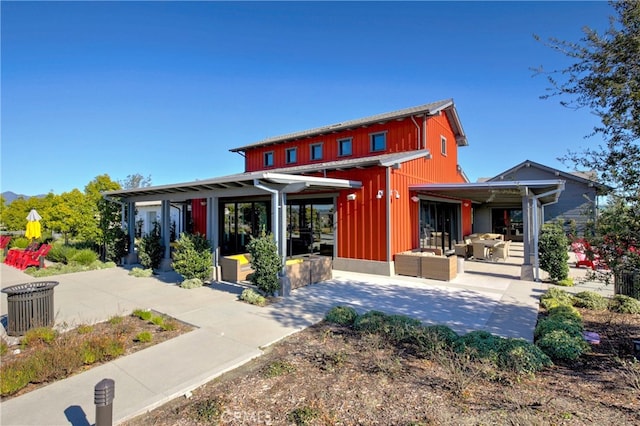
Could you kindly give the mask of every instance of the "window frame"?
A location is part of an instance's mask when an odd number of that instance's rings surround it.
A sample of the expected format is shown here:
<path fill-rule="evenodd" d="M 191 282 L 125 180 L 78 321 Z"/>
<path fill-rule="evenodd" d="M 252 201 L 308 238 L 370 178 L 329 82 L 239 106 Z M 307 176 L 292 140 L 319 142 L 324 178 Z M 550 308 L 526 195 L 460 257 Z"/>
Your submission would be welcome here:
<path fill-rule="evenodd" d="M 273 167 L 275 163 L 274 152 L 275 151 L 267 151 L 263 153 L 263 166 L 266 167 Z"/>
<path fill-rule="evenodd" d="M 285 153 L 285 160 L 286 164 L 293 164 L 297 163 L 297 147 L 289 147 L 291 148 L 286 148 Z M 290 157 L 290 153 L 293 153 L 293 161 Z"/>
<path fill-rule="evenodd" d="M 370 152 L 379 152 L 386 151 L 387 147 L 387 131 L 381 131 L 383 132 L 378 132 L 372 133 L 369 135 L 370 145 Z M 375 149 L 374 141 L 377 136 L 383 136 L 383 140 L 384 142 L 383 147 L 379 149 Z"/>
<path fill-rule="evenodd" d="M 323 149 L 323 142 L 316 142 L 318 143 L 314 143 L 310 144 L 310 153 L 309 155 L 310 161 L 317 161 L 322 160 L 324 156 Z M 314 157 L 314 148 L 319 148 L 319 152 L 320 156 L 318 157 Z"/>
<path fill-rule="evenodd" d="M 443 156 L 447 156 L 447 139 L 445 136 L 441 135 L 440 136 L 440 143 L 441 153 Z"/>
<path fill-rule="evenodd" d="M 349 137 L 345 138 L 341 138 L 337 140 L 338 148 L 338 156 L 340 157 L 344 157 L 353 155 L 353 139 L 352 137 Z M 349 152 L 344 154 L 343 149 L 343 143 L 348 143 L 349 148 Z"/>

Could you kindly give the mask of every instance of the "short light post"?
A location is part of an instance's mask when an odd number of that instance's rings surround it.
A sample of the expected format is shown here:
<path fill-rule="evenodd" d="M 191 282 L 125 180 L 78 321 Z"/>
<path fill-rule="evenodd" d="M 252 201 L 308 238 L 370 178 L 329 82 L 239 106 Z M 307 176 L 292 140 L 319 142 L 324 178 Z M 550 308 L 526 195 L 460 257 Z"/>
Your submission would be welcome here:
<path fill-rule="evenodd" d="M 115 394 L 115 382 L 111 379 L 103 379 L 94 387 L 94 403 L 96 407 L 96 421 L 95 426 L 111 426 L 113 421 L 113 401 Z"/>

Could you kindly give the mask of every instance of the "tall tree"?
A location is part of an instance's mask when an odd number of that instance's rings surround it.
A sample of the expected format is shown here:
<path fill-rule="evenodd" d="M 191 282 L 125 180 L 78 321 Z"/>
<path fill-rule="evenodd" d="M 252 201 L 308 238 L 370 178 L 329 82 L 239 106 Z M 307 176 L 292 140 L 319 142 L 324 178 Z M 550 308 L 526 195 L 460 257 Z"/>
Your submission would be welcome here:
<path fill-rule="evenodd" d="M 618 194 L 628 199 L 637 199 L 640 188 L 640 149 L 638 142 L 640 135 L 640 1 L 618 1 L 610 3 L 617 15 L 609 18 L 609 28 L 602 34 L 588 27 L 583 28 L 584 36 L 578 43 L 551 38 L 545 44 L 576 61 L 567 68 L 546 73 L 550 86 L 549 93 L 541 98 L 561 97 L 561 105 L 573 108 L 587 108 L 600 118 L 600 124 L 595 126 L 591 135 L 602 135 L 605 144 L 588 148 L 581 152 L 570 152 L 561 159 L 581 167 L 597 171 L 601 180 L 613 186 Z"/>
<path fill-rule="evenodd" d="M 138 173 L 131 175 L 127 175 L 127 177 L 123 180 L 118 181 L 123 189 L 128 189 L 143 188 L 151 186 L 151 176 L 144 177 L 143 175 Z"/>
<path fill-rule="evenodd" d="M 108 199 L 103 196 L 103 192 L 113 190 L 121 189 L 120 183 L 110 180 L 112 179 L 106 174 L 97 177 L 85 186 L 85 193 L 92 201 L 95 211 L 95 239 L 91 240 L 96 243 L 99 248 L 100 255 L 102 260 L 112 260 L 117 261 L 123 256 L 126 249 L 126 235 L 121 226 L 122 212 L 122 205 L 116 200 Z"/>
<path fill-rule="evenodd" d="M 610 17 L 608 29 L 601 35 L 593 29 L 584 28 L 584 36 L 579 43 L 550 39 L 547 44 L 575 61 L 572 65 L 562 70 L 549 73 L 550 93 L 542 98 L 560 96 L 562 105 L 575 108 L 587 108 L 600 118 L 600 124 L 595 126 L 591 135 L 601 135 L 605 144 L 595 147 L 589 146 L 581 152 L 570 152 L 561 159 L 598 172 L 600 179 L 614 188 L 608 203 L 598 220 L 597 234 L 593 239 L 595 253 L 607 263 L 614 275 L 640 272 L 640 223 L 637 219 L 640 215 L 640 81 L 640 2 L 633 0 L 610 2 L 617 16 Z M 605 273 L 605 279 L 611 279 Z"/>

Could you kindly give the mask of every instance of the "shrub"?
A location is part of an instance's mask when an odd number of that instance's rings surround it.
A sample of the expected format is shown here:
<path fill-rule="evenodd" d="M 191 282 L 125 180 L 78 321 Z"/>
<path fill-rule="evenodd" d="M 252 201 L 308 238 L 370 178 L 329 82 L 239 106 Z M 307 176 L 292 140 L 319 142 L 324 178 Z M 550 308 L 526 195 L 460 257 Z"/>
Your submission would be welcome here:
<path fill-rule="evenodd" d="M 138 254 L 140 263 L 146 268 L 157 269 L 164 255 L 164 247 L 162 244 L 160 225 L 156 220 L 153 224 L 153 230 L 140 239 Z"/>
<path fill-rule="evenodd" d="M 566 330 L 556 329 L 544 334 L 536 343 L 541 350 L 553 360 L 566 361 L 572 361 L 578 359 L 582 354 L 587 352 L 590 348 L 581 335 L 580 336 L 570 335 Z"/>
<path fill-rule="evenodd" d="M 201 287 L 202 287 L 204 283 L 203 282 L 200 278 L 193 278 L 185 280 L 180 284 L 180 288 L 191 289 Z"/>
<path fill-rule="evenodd" d="M 9 365 L 4 365 L 0 372 L 0 395 L 5 396 L 13 394 L 28 385 L 31 381 L 33 376 L 33 372 L 29 367 L 27 362 L 19 362 L 14 362 Z"/>
<path fill-rule="evenodd" d="M 266 298 L 254 290 L 252 289 L 244 289 L 240 296 L 240 300 L 241 300 L 254 305 L 263 306 L 266 304 Z"/>
<path fill-rule="evenodd" d="M 114 358 L 123 354 L 125 349 L 124 347 L 124 343 L 120 340 L 111 336 L 96 336 L 90 338 L 83 343 L 82 348 L 83 359 L 85 364 L 91 364 Z"/>
<path fill-rule="evenodd" d="M 135 341 L 142 343 L 147 343 L 152 341 L 153 337 L 153 335 L 148 331 L 144 331 L 139 333 L 136 335 Z"/>
<path fill-rule="evenodd" d="M 8 351 L 9 346 L 8 345 L 5 341 L 0 339 L 0 356 L 5 355 Z"/>
<path fill-rule="evenodd" d="M 98 255 L 93 250 L 87 249 L 84 249 L 77 251 L 73 254 L 68 263 L 73 263 L 87 266 L 93 264 L 98 259 Z"/>
<path fill-rule="evenodd" d="M 532 374 L 541 370 L 546 367 L 553 365 L 551 359 L 537 346 L 522 339 L 509 338 L 505 339 L 503 337 L 500 341 L 500 345 L 498 353 L 498 367 L 503 370 L 511 371 L 520 374 Z"/>
<path fill-rule="evenodd" d="M 583 308 L 594 310 L 606 310 L 608 306 L 608 300 L 601 295 L 592 291 L 584 291 L 578 293 L 574 295 L 574 300 L 573 305 L 578 307 Z"/>
<path fill-rule="evenodd" d="M 560 289 L 556 287 L 552 287 L 545 293 L 541 297 L 541 305 L 548 310 L 558 306 L 564 305 L 571 306 L 573 303 L 573 299 L 571 295 L 564 290 Z"/>
<path fill-rule="evenodd" d="M 382 312 L 374 310 L 371 310 L 362 315 L 357 317 L 354 322 L 354 328 L 359 331 L 364 333 L 377 334 L 382 332 L 384 325 L 386 321 L 386 314 Z"/>
<path fill-rule="evenodd" d="M 554 318 L 549 317 L 540 319 L 537 324 L 534 331 L 534 339 L 538 339 L 554 330 L 562 330 L 573 336 L 581 336 L 583 331 L 583 326 L 581 321 L 577 321 L 573 319 L 561 318 L 558 317 Z"/>
<path fill-rule="evenodd" d="M 556 282 L 555 284 L 559 286 L 570 287 L 574 286 L 575 284 L 573 278 L 569 277 L 568 278 L 562 279 Z"/>
<path fill-rule="evenodd" d="M 550 309 L 548 312 L 548 317 L 561 320 L 562 319 L 566 319 L 575 321 L 581 324 L 582 317 L 579 311 L 575 307 L 571 306 L 562 305 Z"/>
<path fill-rule="evenodd" d="M 321 414 L 319 410 L 315 408 L 307 406 L 303 406 L 295 409 L 288 413 L 287 419 L 292 422 L 297 426 L 302 426 L 310 424 L 314 420 L 318 418 Z"/>
<path fill-rule="evenodd" d="M 544 224 L 541 230 L 538 243 L 540 267 L 549 273 L 549 278 L 554 282 L 558 282 L 567 278 L 569 273 L 568 260 L 569 259 L 567 249 L 569 243 L 562 227 L 555 224 Z"/>
<path fill-rule="evenodd" d="M 386 336 L 388 339 L 396 343 L 415 343 L 422 330 L 422 323 L 418 320 L 402 315 L 389 315 L 379 311 L 373 310 L 359 316 L 357 316 L 353 324 L 355 329 L 361 332 L 372 334 L 378 334 Z"/>
<path fill-rule="evenodd" d="M 9 244 L 9 248 L 13 248 L 24 249 L 29 246 L 31 240 L 25 237 L 17 237 L 13 236 Z"/>
<path fill-rule="evenodd" d="M 498 359 L 498 354 L 500 350 L 500 337 L 483 330 L 476 330 L 462 336 L 455 342 L 454 349 L 459 353 L 468 353 L 472 358 L 489 360 L 495 365 L 497 365 Z"/>
<path fill-rule="evenodd" d="M 282 261 L 278 253 L 278 249 L 273 237 L 270 233 L 269 235 L 251 239 L 247 246 L 247 248 L 251 256 L 251 264 L 254 272 L 250 277 L 251 282 L 267 295 L 274 295 L 280 287 L 280 284 L 278 275 L 282 267 Z"/>
<path fill-rule="evenodd" d="M 150 322 L 154 324 L 154 325 L 161 326 L 164 324 L 164 317 L 162 316 L 156 315 L 158 316 L 152 316 L 152 319 L 151 317 Z"/>
<path fill-rule="evenodd" d="M 173 254 L 173 269 L 187 280 L 195 278 L 205 281 L 211 279 L 213 265 L 212 262 L 212 255 L 210 242 L 203 236 L 199 234 L 194 235 L 182 233 L 178 239 L 176 248 Z"/>
<path fill-rule="evenodd" d="M 151 277 L 153 274 L 153 270 L 151 269 L 143 269 L 138 267 L 134 267 L 129 271 L 128 275 L 133 276 L 137 278 Z"/>
<path fill-rule="evenodd" d="M 49 327 L 38 327 L 29 330 L 26 332 L 21 343 L 22 346 L 33 346 L 40 343 L 51 344 L 57 336 L 57 332 L 53 329 Z"/>
<path fill-rule="evenodd" d="M 618 294 L 611 299 L 609 306 L 610 310 L 615 312 L 627 314 L 640 314 L 640 301 L 629 296 Z"/>
<path fill-rule="evenodd" d="M 328 311 L 324 319 L 328 322 L 348 326 L 352 326 L 354 323 L 358 315 L 356 310 L 354 308 L 345 306 L 335 306 Z"/>
<path fill-rule="evenodd" d="M 419 328 L 413 335 L 413 343 L 417 345 L 420 351 L 427 353 L 431 353 L 435 351 L 451 348 L 460 337 L 457 333 L 447 326 L 441 325 L 427 325 Z"/>
<path fill-rule="evenodd" d="M 91 333 L 94 329 L 94 327 L 90 325 L 84 324 L 77 326 L 76 330 L 78 334 L 84 334 Z"/>
<path fill-rule="evenodd" d="M 150 321 L 153 315 L 152 315 L 151 311 L 139 309 L 137 309 L 133 311 L 132 315 L 139 318 L 140 319 L 146 321 Z"/>
<path fill-rule="evenodd" d="M 75 247 L 69 245 L 61 244 L 54 244 L 47 255 L 47 259 L 53 262 L 59 263 L 68 264 L 70 260 L 78 251 Z"/>

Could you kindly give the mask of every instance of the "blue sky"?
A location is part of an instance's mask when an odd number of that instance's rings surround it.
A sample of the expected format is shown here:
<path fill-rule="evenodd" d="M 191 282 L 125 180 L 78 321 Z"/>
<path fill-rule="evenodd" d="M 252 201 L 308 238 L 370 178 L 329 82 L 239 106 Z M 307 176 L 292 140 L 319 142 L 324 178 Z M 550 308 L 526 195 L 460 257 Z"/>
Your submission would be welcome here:
<path fill-rule="evenodd" d="M 470 145 L 459 150 L 459 163 L 471 181 L 494 175 L 527 159 L 568 171 L 556 158 L 598 140 L 585 138 L 597 120 L 587 111 L 562 108 L 557 100 L 539 100 L 548 85 L 543 77 L 533 77 L 532 67 L 564 68 L 569 59 L 534 40 L 533 34 L 578 42 L 582 26 L 604 29 L 613 10 L 606 2 L 284 2 L 1 2 L 1 190 L 30 195 L 52 192 L 58 194 L 83 187 L 96 176 L 106 173 L 115 181 L 134 173 L 151 176 L 153 186 L 204 179 L 243 171 L 243 157 L 227 150 L 270 137 L 446 99 L 453 98 Z"/>

